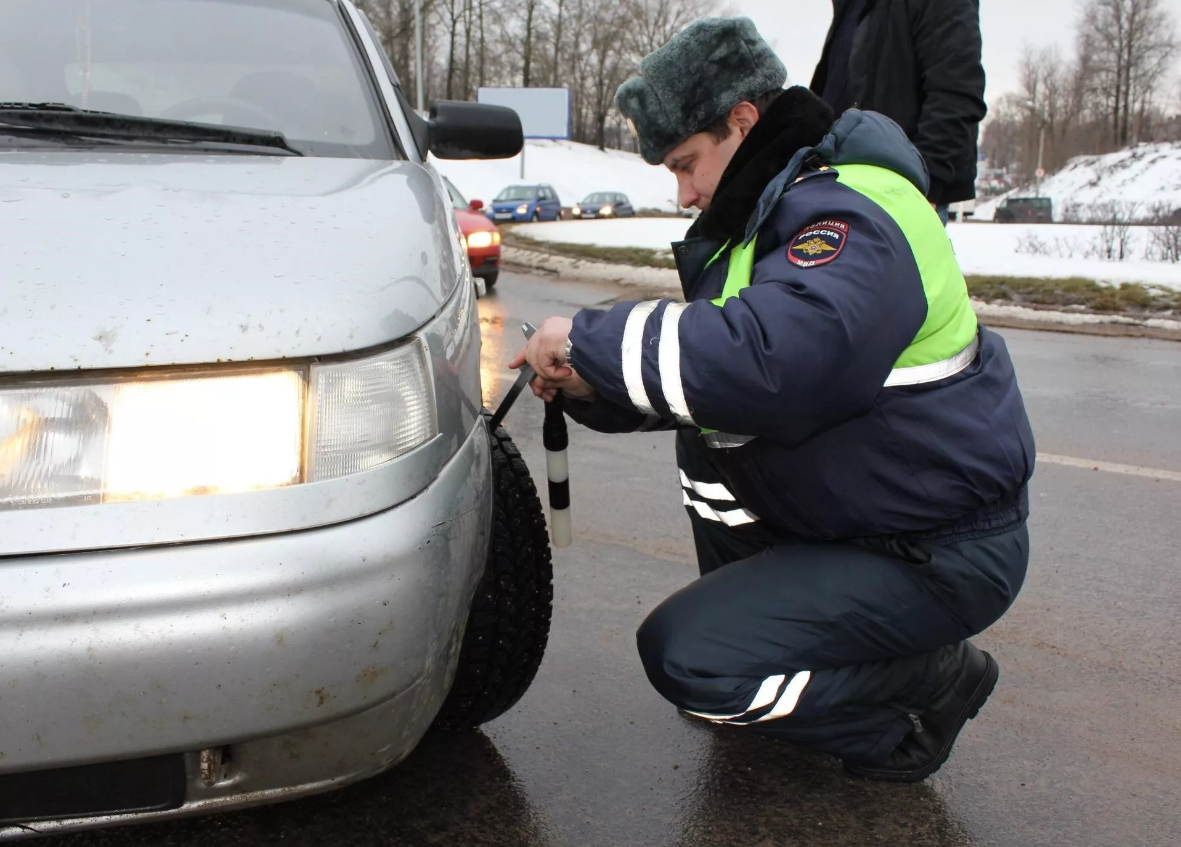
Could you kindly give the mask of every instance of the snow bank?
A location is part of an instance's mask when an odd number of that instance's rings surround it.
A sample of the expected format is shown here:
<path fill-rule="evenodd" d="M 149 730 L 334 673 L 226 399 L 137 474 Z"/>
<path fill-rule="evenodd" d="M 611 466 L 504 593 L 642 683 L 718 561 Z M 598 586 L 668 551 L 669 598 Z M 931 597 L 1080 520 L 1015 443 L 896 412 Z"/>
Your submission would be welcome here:
<path fill-rule="evenodd" d="M 651 208 L 670 212 L 677 211 L 675 178 L 663 167 L 650 166 L 637 154 L 614 150 L 601 151 L 595 146 L 566 141 L 528 140 L 525 152 L 525 179 L 520 179 L 520 156 L 505 160 L 465 160 L 459 161 L 431 159 L 432 164 L 455 185 L 467 199 L 479 198 L 487 204 L 507 185 L 547 183 L 555 189 L 564 206 L 574 205 L 593 192 L 609 191 L 625 193 L 636 208 Z"/>
<path fill-rule="evenodd" d="M 517 226 L 513 231 L 533 239 L 558 243 L 645 248 L 655 250 L 669 251 L 672 242 L 681 240 L 693 221 L 685 218 L 636 218 L 632 219 L 597 219 L 584 221 L 572 220 L 540 224 L 525 224 Z"/>
<path fill-rule="evenodd" d="M 1096 226 L 1074 225 L 1008 225 L 973 223 L 956 224 L 952 223 L 949 232 L 964 273 L 1060 278 L 1081 277 L 1110 283 L 1138 282 L 1181 290 L 1181 265 L 1142 260 L 1118 262 L 1084 257 L 1085 247 L 1094 245 L 1101 228 Z M 572 221 L 521 225 L 516 231 L 531 238 L 553 242 L 639 247 L 667 251 L 671 242 L 683 237 L 689 221 L 673 217 L 630 220 Z M 1052 249 L 1057 255 L 1027 255 L 1017 249 L 1032 236 Z M 1143 255 L 1149 233 L 1146 228 L 1134 228 L 1133 248 L 1136 255 Z"/>
<path fill-rule="evenodd" d="M 1162 204 L 1171 209 L 1181 209 L 1181 142 L 1171 143 L 1146 144 L 1103 156 L 1083 156 L 1072 159 L 1060 170 L 1044 179 L 1041 184 L 1041 195 L 1053 198 L 1055 221 L 1068 220 L 1071 207 L 1077 207 L 1080 219 L 1086 220 L 1090 208 L 1111 202 L 1140 206 L 1139 214 L 1147 216 L 1154 204 Z M 977 220 L 991 221 L 1000 202 L 1007 196 L 1031 196 L 1034 192 L 1034 184 L 1028 184 L 977 206 L 974 216 Z"/>
<path fill-rule="evenodd" d="M 1096 246 L 1102 227 L 1083 225 L 1011 225 L 978 223 L 950 224 L 949 230 L 961 267 L 966 274 L 986 274 L 1056 278 L 1079 277 L 1110 283 L 1141 283 L 1181 290 L 1181 264 L 1143 260 L 1113 261 L 1087 257 L 1086 252 Z M 1148 245 L 1149 230 L 1143 226 L 1132 229 L 1130 248 L 1133 256 L 1143 256 Z M 1018 250 L 1035 240 L 1049 249 L 1049 255 L 1029 255 Z"/>

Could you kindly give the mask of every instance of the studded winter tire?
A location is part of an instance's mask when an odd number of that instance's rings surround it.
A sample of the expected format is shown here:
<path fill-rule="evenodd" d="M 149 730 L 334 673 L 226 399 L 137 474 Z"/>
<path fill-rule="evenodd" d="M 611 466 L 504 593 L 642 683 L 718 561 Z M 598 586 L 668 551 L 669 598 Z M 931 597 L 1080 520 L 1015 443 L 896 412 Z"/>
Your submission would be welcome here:
<path fill-rule="evenodd" d="M 534 483 L 520 453 L 503 427 L 490 434 L 493 484 L 493 514 L 492 535 L 485 570 L 472 604 L 453 687 L 435 723 L 438 727 L 450 729 L 469 728 L 491 721 L 513 707 L 529 688 L 542 661 L 549 634 L 552 605 L 552 560 L 543 509 Z"/>

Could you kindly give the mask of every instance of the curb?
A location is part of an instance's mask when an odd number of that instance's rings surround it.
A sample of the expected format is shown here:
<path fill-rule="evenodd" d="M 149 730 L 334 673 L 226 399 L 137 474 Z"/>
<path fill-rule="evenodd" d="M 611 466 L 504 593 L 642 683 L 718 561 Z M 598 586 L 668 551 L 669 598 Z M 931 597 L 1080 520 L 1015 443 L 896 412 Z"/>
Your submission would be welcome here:
<path fill-rule="evenodd" d="M 1024 329 L 1117 337 L 1131 337 L 1181 341 L 1181 320 L 1154 318 L 1145 319 L 1085 312 L 1070 312 L 1046 310 L 988 302 L 974 299 L 972 305 L 978 316 L 992 327 Z M 677 271 L 670 269 L 616 264 L 566 256 L 559 253 L 504 245 L 503 262 L 510 267 L 534 273 L 542 273 L 574 281 L 615 284 L 634 287 L 646 297 L 657 296 L 682 297 L 681 287 Z"/>
<path fill-rule="evenodd" d="M 533 272 L 543 272 L 578 281 L 593 282 L 605 282 L 651 289 L 667 290 L 670 296 L 679 296 L 682 291 L 677 271 L 671 269 L 618 264 L 571 257 L 555 252 L 530 249 L 504 244 L 502 248 L 502 263 Z"/>

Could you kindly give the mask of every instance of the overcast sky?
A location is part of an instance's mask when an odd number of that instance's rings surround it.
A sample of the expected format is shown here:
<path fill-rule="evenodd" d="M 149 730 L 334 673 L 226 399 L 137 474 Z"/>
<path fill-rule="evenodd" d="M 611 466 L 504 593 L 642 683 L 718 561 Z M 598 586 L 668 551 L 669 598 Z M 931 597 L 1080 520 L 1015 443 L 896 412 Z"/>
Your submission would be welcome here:
<path fill-rule="evenodd" d="M 1016 68 L 1024 43 L 1040 46 L 1058 43 L 1068 54 L 1072 46 L 1074 27 L 1080 0 L 981 0 L 981 22 L 984 50 L 984 63 L 988 79 L 987 99 L 991 101 L 1001 94 L 1014 90 L 1017 85 Z M 772 43 L 787 66 L 792 84 L 808 84 L 818 59 L 832 15 L 830 0 L 728 0 L 728 7 L 752 18 L 765 38 Z M 1175 20 L 1181 23 L 1181 0 L 1164 0 Z"/>

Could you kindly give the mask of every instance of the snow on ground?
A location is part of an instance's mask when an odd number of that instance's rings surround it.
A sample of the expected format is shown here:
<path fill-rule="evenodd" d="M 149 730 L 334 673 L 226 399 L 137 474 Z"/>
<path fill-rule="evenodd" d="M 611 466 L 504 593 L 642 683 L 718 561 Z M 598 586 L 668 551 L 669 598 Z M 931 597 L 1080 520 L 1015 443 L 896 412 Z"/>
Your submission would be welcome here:
<path fill-rule="evenodd" d="M 467 199 L 479 198 L 487 205 L 506 186 L 520 184 L 548 184 L 554 188 L 564 206 L 574 205 L 590 193 L 605 191 L 626 193 L 635 208 L 651 208 L 669 212 L 676 211 L 676 180 L 665 168 L 649 165 L 637 154 L 614 150 L 601 151 L 595 146 L 567 141 L 528 140 L 525 152 L 525 179 L 520 178 L 520 156 L 504 160 L 430 160 L 436 169 L 450 180 Z"/>
<path fill-rule="evenodd" d="M 1148 217 L 1154 205 L 1161 204 L 1169 209 L 1181 209 L 1181 143 L 1144 144 L 1103 156 L 1083 156 L 1072 159 L 1060 170 L 1044 179 L 1041 184 L 1041 195 L 1053 198 L 1054 220 L 1086 220 L 1096 208 L 1110 202 L 1138 206 L 1138 216 Z M 978 206 L 974 214 L 975 219 L 991 221 L 997 206 L 1006 196 L 1032 196 L 1036 185 L 1028 184 Z"/>
<path fill-rule="evenodd" d="M 1061 278 L 1080 277 L 1115 283 L 1138 282 L 1181 290 L 1181 265 L 1141 260 L 1118 262 L 1083 257 L 1086 249 L 1095 246 L 1101 227 L 1078 225 L 1010 225 L 967 223 L 950 225 L 949 232 L 964 273 Z M 572 243 L 668 250 L 671 242 L 681 239 L 690 221 L 676 218 L 640 218 L 624 220 L 568 221 L 520 225 L 514 231 L 531 238 L 558 243 Z M 1017 249 L 1033 236 L 1055 255 L 1026 255 Z M 1143 255 L 1149 230 L 1141 227 L 1133 229 L 1135 255 Z"/>
<path fill-rule="evenodd" d="M 515 227 L 514 232 L 538 240 L 560 243 L 643 248 L 655 250 L 668 251 L 672 242 L 682 240 L 692 221 L 686 218 L 640 218 L 630 219 L 599 219 L 583 221 L 573 220 L 548 223 L 522 224 Z"/>
<path fill-rule="evenodd" d="M 961 266 L 966 274 L 1061 278 L 1078 277 L 1113 283 L 1136 282 L 1181 290 L 1181 264 L 1151 261 L 1141 257 L 1123 262 L 1087 257 L 1086 253 L 1097 246 L 1102 227 L 1083 225 L 1013 225 L 978 223 L 950 224 L 949 231 Z M 1137 227 L 1132 230 L 1130 248 L 1133 256 L 1143 257 L 1148 245 L 1149 227 Z M 1032 240 L 1048 248 L 1049 255 L 1030 255 L 1026 252 L 1018 252 L 1019 246 L 1027 249 Z"/>

